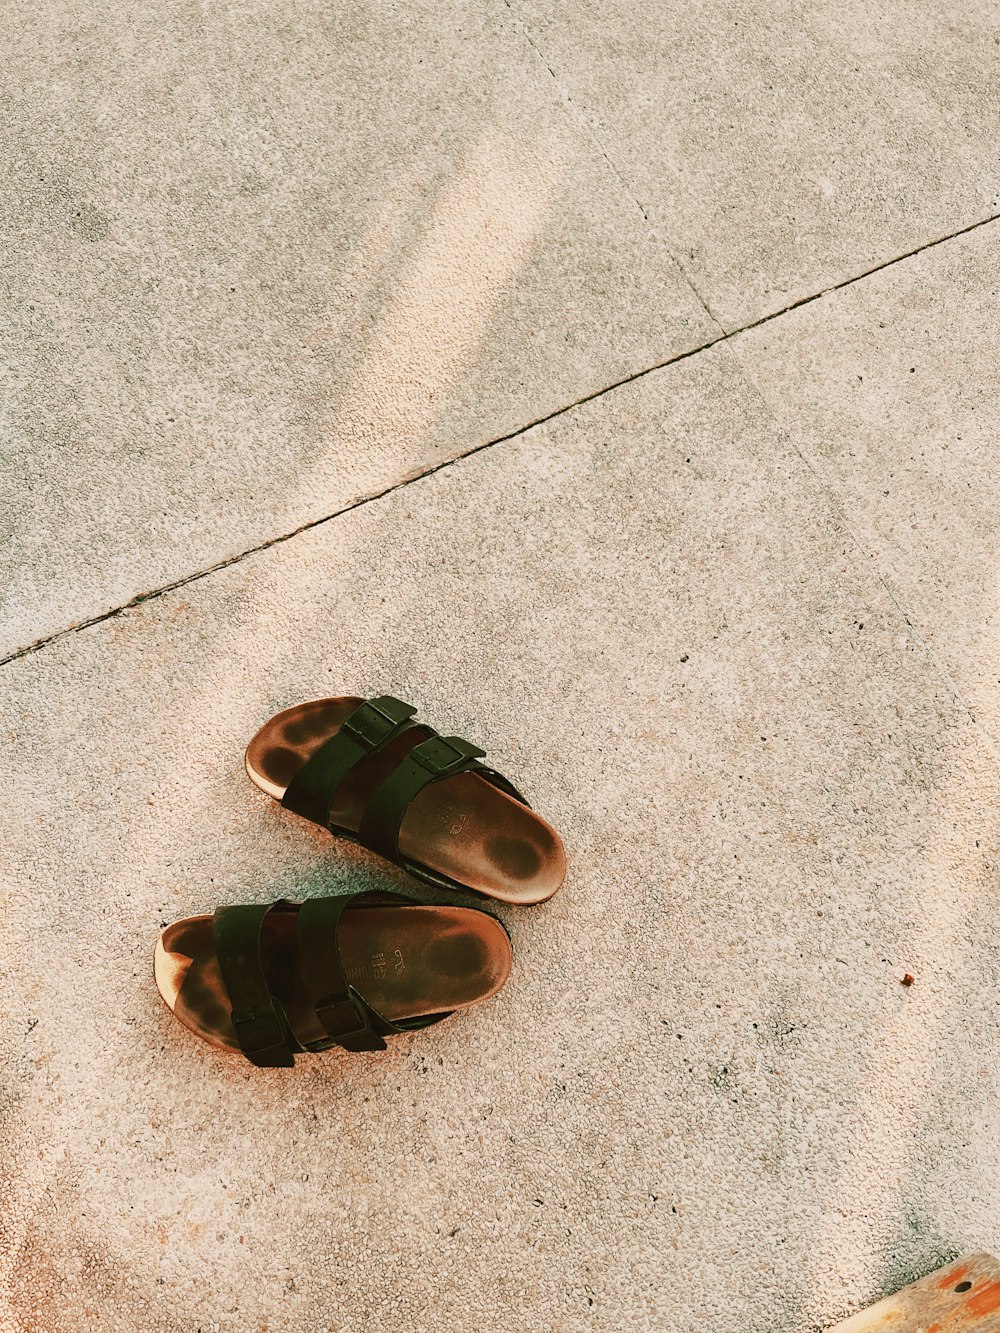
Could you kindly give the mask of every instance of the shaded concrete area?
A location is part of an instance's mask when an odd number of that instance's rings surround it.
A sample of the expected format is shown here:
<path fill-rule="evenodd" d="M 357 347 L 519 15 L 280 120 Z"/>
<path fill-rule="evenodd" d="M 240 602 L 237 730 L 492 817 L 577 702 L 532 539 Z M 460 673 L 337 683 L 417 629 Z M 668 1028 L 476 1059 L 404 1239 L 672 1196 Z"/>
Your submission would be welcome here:
<path fill-rule="evenodd" d="M 975 716 L 1000 750 L 1000 615 L 997 424 L 1000 407 L 1000 227 L 993 225 L 940 246 L 738 338 L 734 344 L 759 389 L 842 512 L 847 523 Z"/>
<path fill-rule="evenodd" d="M 0 1328 L 18 1333 L 293 1330 L 546 1333 L 815 1333 L 965 1251 L 1000 1250 L 997 604 L 997 222 L 900 260 L 900 255 L 989 214 L 996 192 L 985 10 L 675 13 L 505 3 L 207 8 L 172 1 L 158 10 L 17 6 L 4 70 L 0 208 L 8 321 L 0 334 L 0 658 L 51 634 L 54 640 L 0 666 L 0 848 Z M 572 865 L 565 889 L 541 908 L 497 910 L 514 938 L 515 974 L 495 1001 L 372 1056 L 306 1056 L 293 1072 L 255 1070 L 196 1041 L 162 1006 L 151 979 L 152 946 L 163 923 L 222 904 L 413 883 L 279 810 L 242 773 L 243 746 L 268 715 L 304 699 L 351 692 L 409 697 L 432 724 L 479 742 L 563 834 Z M 887 268 L 730 338 L 728 330 L 893 258 Z M 81 630 L 72 627 L 176 579 L 192 580 Z"/>
<path fill-rule="evenodd" d="M 158 7 L 54 4 L 17 16 L 0 75 L 0 242 L 5 252 L 0 484 L 4 494 L 0 655 L 343 507 L 416 471 L 505 434 L 718 332 L 659 240 L 559 102 L 528 44 L 484 5 L 373 5 L 333 11 L 323 4 L 203 8 L 172 0 Z"/>
<path fill-rule="evenodd" d="M 945 8 L 851 0 L 847 4 L 804 7 L 792 1 L 720 0 L 635 6 L 627 0 L 577 0 L 569 7 L 552 0 L 498 0 L 515 16 L 578 114 L 692 278 L 713 312 L 729 330 L 1000 211 L 1000 178 L 995 129 L 1000 113 L 1000 24 L 995 8 L 970 0 Z"/>

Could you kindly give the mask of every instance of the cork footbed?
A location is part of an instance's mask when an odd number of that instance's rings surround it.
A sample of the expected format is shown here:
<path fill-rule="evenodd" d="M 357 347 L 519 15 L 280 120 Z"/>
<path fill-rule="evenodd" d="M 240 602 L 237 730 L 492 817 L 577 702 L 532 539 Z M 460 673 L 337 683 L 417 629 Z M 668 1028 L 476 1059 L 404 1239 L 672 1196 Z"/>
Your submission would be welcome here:
<path fill-rule="evenodd" d="M 465 907 L 414 906 L 347 908 L 340 922 L 338 936 L 341 958 L 348 981 L 380 1014 L 394 1022 L 468 1007 L 498 993 L 509 975 L 512 963 L 510 940 L 501 924 L 487 914 Z M 231 1021 L 231 1006 L 214 951 L 211 915 L 198 915 L 174 923 L 161 933 L 154 954 L 154 977 L 162 998 L 177 1018 L 213 1046 L 239 1053 L 239 1047 Z M 325 1035 L 304 992 L 296 963 L 296 912 L 277 911 L 266 917 L 261 939 L 261 956 L 271 992 L 281 1001 L 295 1035 L 303 1043 L 322 1040 Z"/>
<path fill-rule="evenodd" d="M 566 857 L 558 834 L 543 818 L 474 773 L 461 773 L 432 783 L 419 792 L 403 817 L 398 844 L 404 863 L 425 868 L 480 893 L 513 904 L 534 904 L 553 896 L 566 874 Z M 245 761 L 248 775 L 262 790 L 280 802 L 290 781 L 312 754 L 337 731 L 362 700 L 355 696 L 306 702 L 275 715 L 248 745 Z M 369 797 L 384 778 L 425 732 L 419 727 L 408 729 L 377 754 L 365 759 L 348 776 L 335 796 L 330 820 L 349 836 L 356 833 Z"/>

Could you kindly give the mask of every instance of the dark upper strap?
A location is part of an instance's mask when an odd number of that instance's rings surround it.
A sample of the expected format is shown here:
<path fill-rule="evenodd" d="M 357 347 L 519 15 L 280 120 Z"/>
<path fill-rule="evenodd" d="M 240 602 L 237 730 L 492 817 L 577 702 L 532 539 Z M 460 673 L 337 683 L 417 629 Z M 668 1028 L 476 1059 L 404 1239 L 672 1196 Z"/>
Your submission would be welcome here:
<path fill-rule="evenodd" d="M 282 799 L 282 805 L 323 826 L 327 826 L 330 807 L 335 793 L 350 771 L 366 756 L 383 748 L 405 728 L 416 711 L 414 707 L 391 696 L 381 696 L 361 703 L 341 725 L 337 733 L 316 751 L 293 778 Z"/>
<path fill-rule="evenodd" d="M 458 737 L 441 737 L 425 726 L 413 736 L 431 734 L 415 745 L 374 792 L 364 812 L 356 839 L 385 858 L 400 863 L 398 844 L 400 825 L 413 799 L 428 783 L 471 770 L 527 807 L 525 797 L 501 774 L 479 762 L 485 752 Z M 343 722 L 338 732 L 319 748 L 293 778 L 282 799 L 282 805 L 326 827 L 330 827 L 329 813 L 336 791 L 359 762 L 380 751 L 409 726 L 416 708 L 391 696 L 382 696 L 363 702 Z M 411 871 L 433 883 L 455 887 L 450 880 L 410 865 Z"/>
<path fill-rule="evenodd" d="M 242 1051 L 248 1060 L 261 1067 L 291 1067 L 294 1063 L 292 1051 L 303 1049 L 294 1037 L 281 1004 L 270 992 L 264 972 L 260 949 L 261 933 L 266 916 L 273 910 L 287 910 L 292 906 L 283 901 L 270 905 L 224 907 L 216 910 L 213 925 L 213 938 L 220 969 L 232 1006 L 232 1023 Z"/>
<path fill-rule="evenodd" d="M 398 842 L 400 826 L 407 809 L 419 792 L 430 783 L 461 772 L 479 770 L 487 771 L 479 760 L 486 752 L 457 737 L 443 737 L 435 735 L 415 746 L 374 793 L 363 815 L 358 834 L 359 842 L 392 861 L 399 860 Z"/>
<path fill-rule="evenodd" d="M 413 902 L 402 894 L 380 893 L 361 893 L 307 900 L 299 909 L 298 940 L 300 970 L 320 1022 L 328 1034 L 330 1044 L 337 1044 L 350 1051 L 382 1050 L 386 1048 L 385 1035 L 403 1030 L 379 1013 L 350 985 L 343 968 L 338 939 L 340 921 L 347 907 L 378 902 Z"/>

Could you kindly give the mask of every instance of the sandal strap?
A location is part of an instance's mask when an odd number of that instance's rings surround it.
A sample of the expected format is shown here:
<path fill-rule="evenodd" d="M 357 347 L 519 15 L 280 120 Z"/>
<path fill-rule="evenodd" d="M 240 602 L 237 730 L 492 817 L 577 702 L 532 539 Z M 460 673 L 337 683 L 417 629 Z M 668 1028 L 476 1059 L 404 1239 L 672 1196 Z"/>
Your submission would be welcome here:
<path fill-rule="evenodd" d="M 413 706 L 391 696 L 380 696 L 361 703 L 341 725 L 339 730 L 311 756 L 288 785 L 281 802 L 284 807 L 323 826 L 328 826 L 330 808 L 337 790 L 355 765 L 368 756 L 382 749 L 407 727 L 416 710 Z"/>
<path fill-rule="evenodd" d="M 413 899 L 400 894 L 385 892 L 362 892 L 306 900 L 299 909 L 298 946 L 300 972 L 314 1003 L 317 1018 L 328 1034 L 328 1040 L 310 1045 L 310 1049 L 323 1049 L 335 1044 L 354 1052 L 386 1050 L 385 1035 L 406 1030 L 383 1016 L 350 984 L 345 973 L 339 947 L 339 924 L 347 907 L 386 903 L 414 903 Z"/>
<path fill-rule="evenodd" d="M 261 955 L 261 934 L 265 918 L 273 910 L 294 910 L 294 905 L 280 900 L 274 904 L 226 907 L 218 908 L 214 914 L 213 939 L 221 973 L 232 1007 L 232 1023 L 242 1052 L 251 1063 L 261 1067 L 290 1067 L 294 1065 L 293 1052 L 303 1049 L 293 1034 L 280 1001 L 271 994 L 265 975 Z"/>
<path fill-rule="evenodd" d="M 290 782 L 280 804 L 336 833 L 345 832 L 331 824 L 330 810 L 339 787 L 360 762 L 381 751 L 404 731 L 412 730 L 413 745 L 373 793 L 365 809 L 355 840 L 382 856 L 401 865 L 398 845 L 400 825 L 413 799 L 429 783 L 471 770 L 528 808 L 527 799 L 501 774 L 480 762 L 486 752 L 458 737 L 442 737 L 425 724 L 410 727 L 417 709 L 405 702 L 387 695 L 366 700 L 353 710 L 330 739 L 318 748 Z M 406 868 L 429 883 L 454 887 L 462 886 L 408 864 Z M 341 1026 L 350 1020 L 346 1008 L 341 1014 Z"/>
<path fill-rule="evenodd" d="M 467 771 L 480 771 L 488 775 L 492 772 L 479 762 L 486 752 L 460 738 L 433 735 L 414 747 L 395 769 L 373 793 L 360 823 L 358 839 L 363 845 L 392 861 L 399 862 L 399 830 L 407 809 L 419 792 L 430 783 Z"/>

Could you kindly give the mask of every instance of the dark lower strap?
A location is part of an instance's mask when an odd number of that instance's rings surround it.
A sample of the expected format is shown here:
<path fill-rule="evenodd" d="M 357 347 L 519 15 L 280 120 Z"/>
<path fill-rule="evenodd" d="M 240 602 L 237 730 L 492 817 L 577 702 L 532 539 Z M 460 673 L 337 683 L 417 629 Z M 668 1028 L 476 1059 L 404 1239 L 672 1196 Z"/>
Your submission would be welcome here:
<path fill-rule="evenodd" d="M 386 893 L 362 893 L 306 900 L 299 909 L 298 940 L 300 970 L 308 992 L 314 1001 L 317 1018 L 327 1033 L 330 1043 L 351 1051 L 385 1050 L 384 1035 L 401 1030 L 377 1012 L 349 983 L 343 969 L 338 940 L 339 923 L 347 907 L 380 901 L 400 903 L 413 901 L 401 895 Z"/>
<path fill-rule="evenodd" d="M 270 911 L 284 909 L 290 906 L 282 901 L 271 905 L 236 906 L 216 909 L 213 925 L 213 939 L 221 973 L 232 1007 L 232 1023 L 243 1054 L 254 1064 L 263 1067 L 290 1067 L 294 1064 L 293 1051 L 302 1049 L 292 1033 L 281 1004 L 270 992 L 264 972 L 260 949 L 263 924 Z"/>
<path fill-rule="evenodd" d="M 282 799 L 283 806 L 323 826 L 327 826 L 330 807 L 336 791 L 353 768 L 368 755 L 381 749 L 405 729 L 416 710 L 412 706 L 390 696 L 381 696 L 361 703 L 341 725 L 338 731 L 312 755 L 291 781 Z"/>
<path fill-rule="evenodd" d="M 358 839 L 365 846 L 392 861 L 399 860 L 398 842 L 400 826 L 407 809 L 419 792 L 430 783 L 461 772 L 485 770 L 479 761 L 486 752 L 457 737 L 441 737 L 435 735 L 414 747 L 407 756 L 374 793 L 366 809 L 359 828 Z"/>

